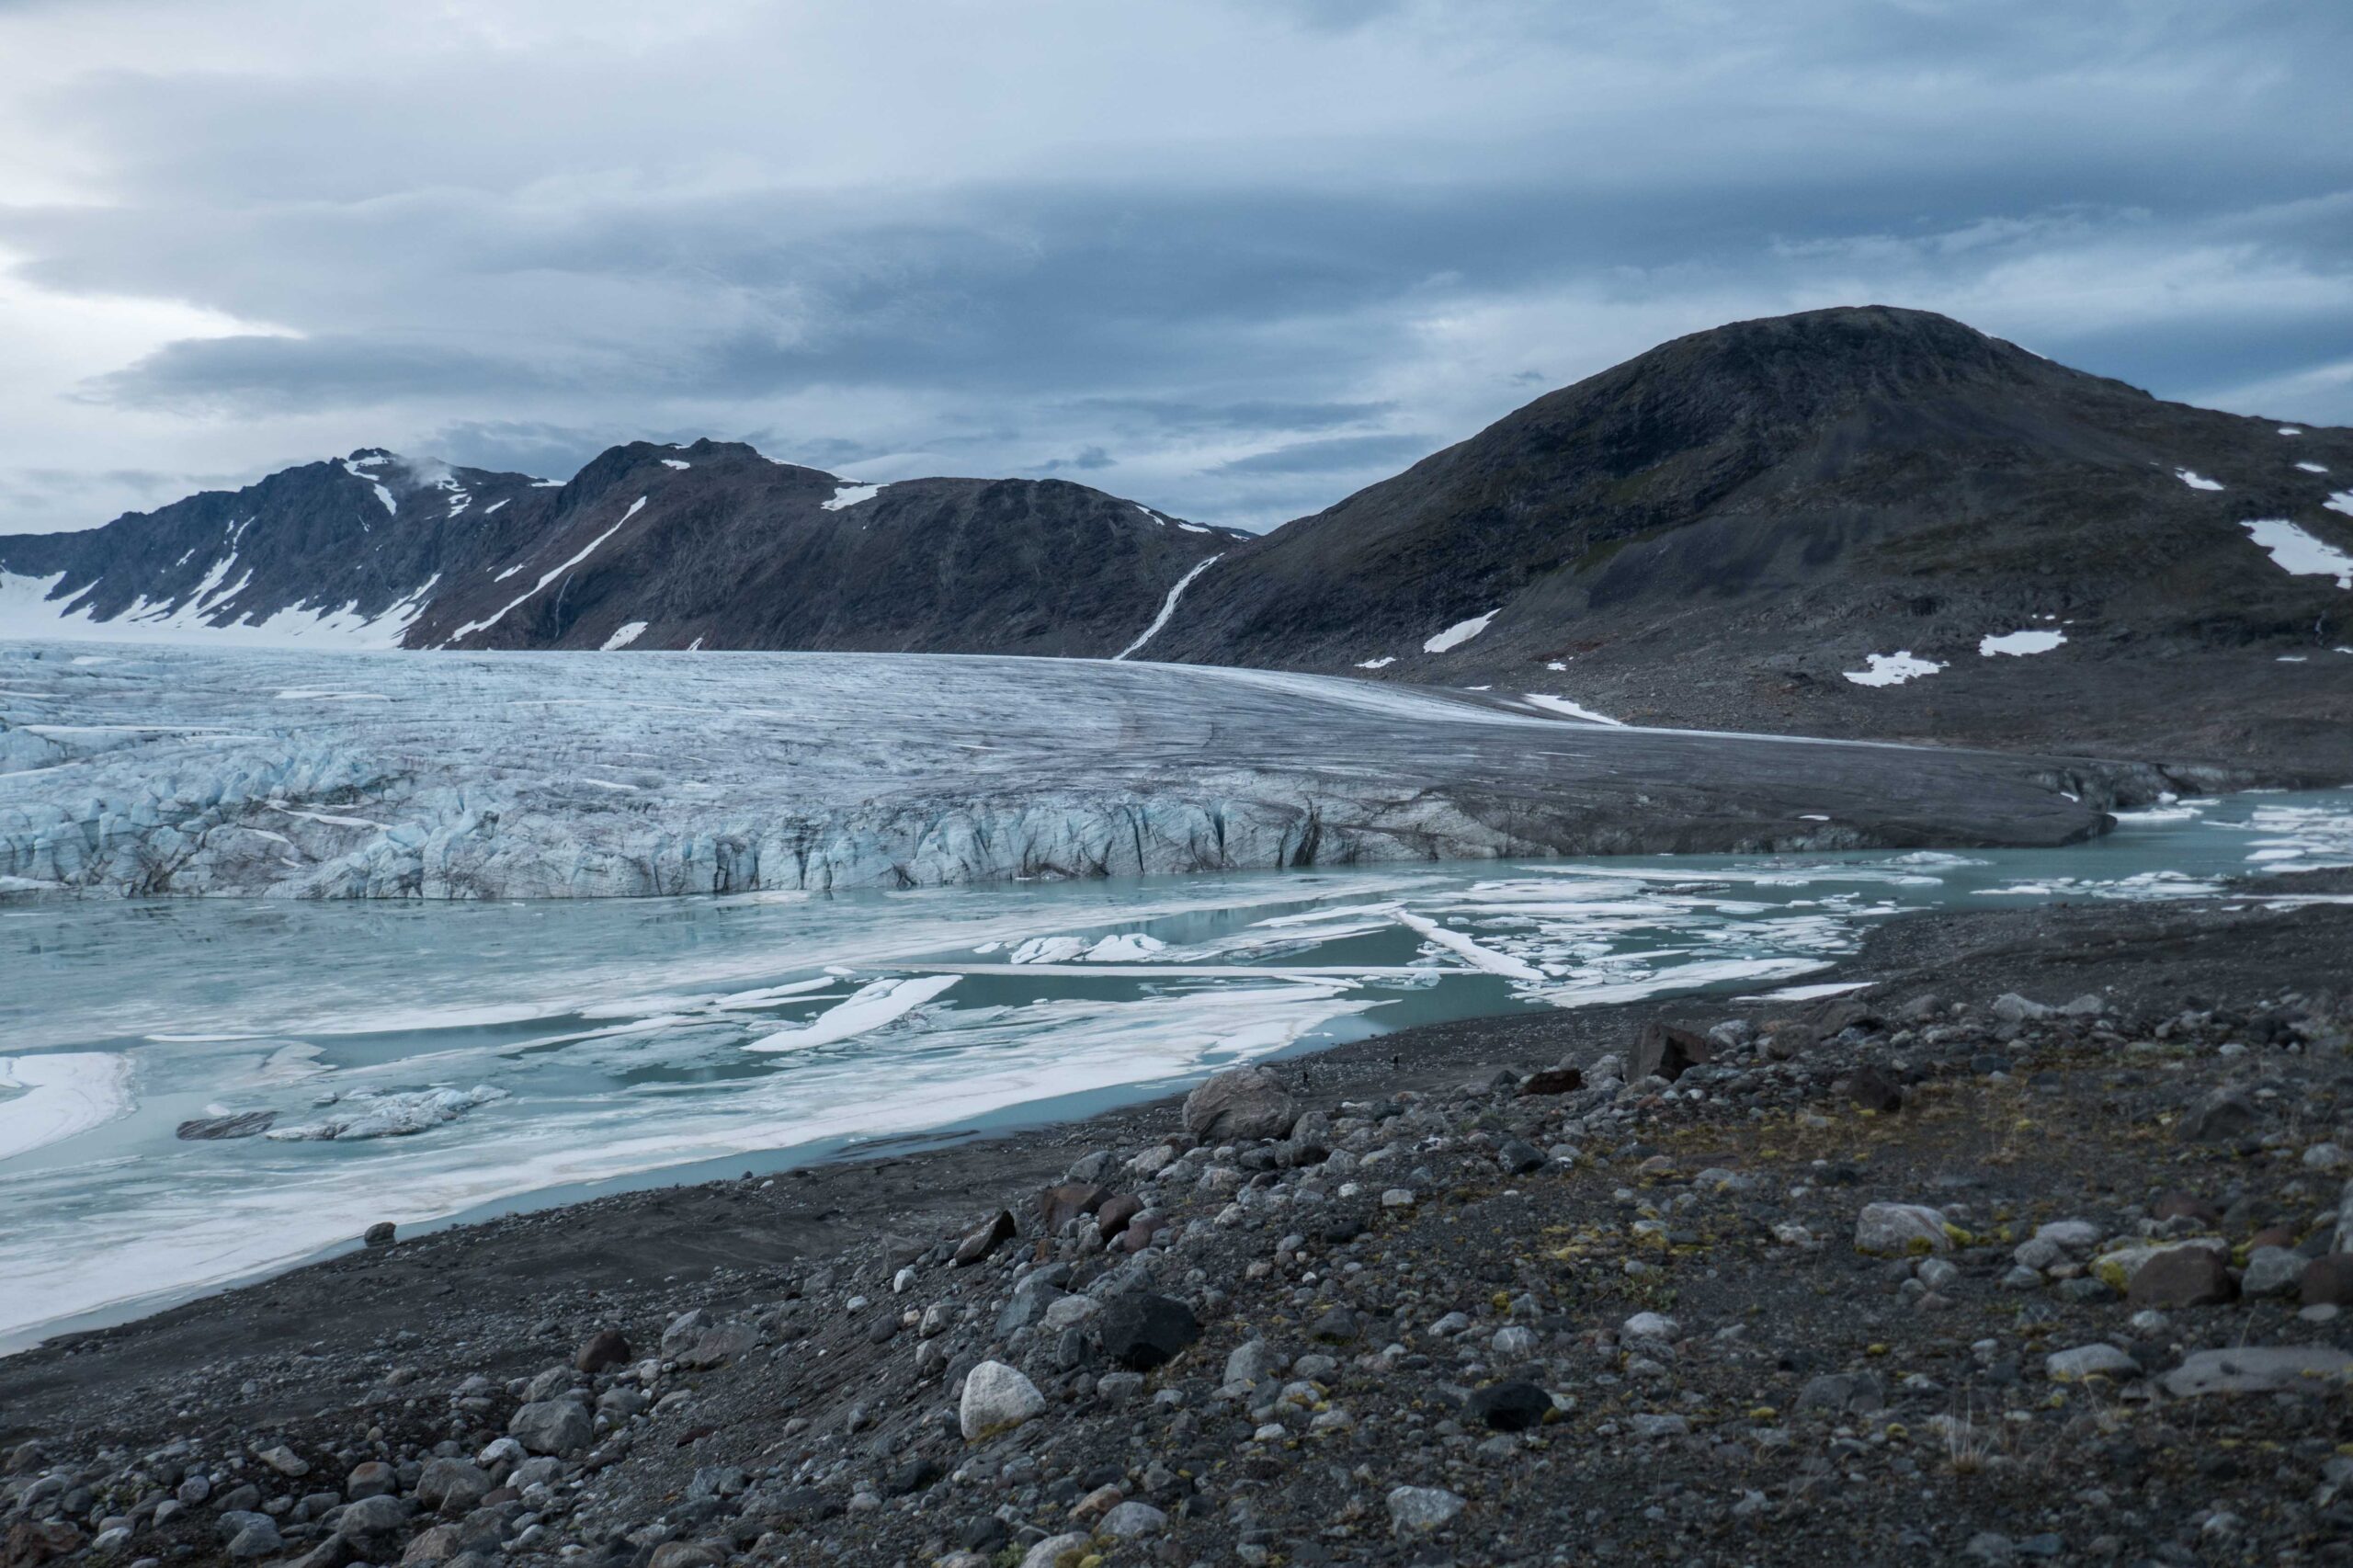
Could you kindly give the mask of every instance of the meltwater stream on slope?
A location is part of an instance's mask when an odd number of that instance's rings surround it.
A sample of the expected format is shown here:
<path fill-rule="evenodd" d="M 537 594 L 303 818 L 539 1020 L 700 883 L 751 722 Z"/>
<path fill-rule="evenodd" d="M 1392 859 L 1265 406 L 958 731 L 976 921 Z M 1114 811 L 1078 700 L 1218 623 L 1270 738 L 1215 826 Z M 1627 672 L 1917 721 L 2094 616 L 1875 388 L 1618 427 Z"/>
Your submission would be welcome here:
<path fill-rule="evenodd" d="M 2353 863 L 2353 790 L 2186 802 L 2131 817 L 2107 840 L 2063 849 L 1459 863 L 858 893 L 442 905 L 33 898 L 0 904 L 0 1348 L 69 1321 L 112 1317 L 304 1258 L 383 1219 L 408 1225 L 596 1188 L 812 1158 L 859 1138 L 957 1128 L 1161 1093 L 1230 1063 L 1439 1020 L 1703 990 L 1755 996 L 1794 986 L 1856 946 L 1865 924 L 1906 910 L 2073 898 L 2164 899 L 2213 892 L 2223 875 Z M 179 1139 L 182 1122 L 266 1112 L 267 1131 L 217 1142 Z"/>

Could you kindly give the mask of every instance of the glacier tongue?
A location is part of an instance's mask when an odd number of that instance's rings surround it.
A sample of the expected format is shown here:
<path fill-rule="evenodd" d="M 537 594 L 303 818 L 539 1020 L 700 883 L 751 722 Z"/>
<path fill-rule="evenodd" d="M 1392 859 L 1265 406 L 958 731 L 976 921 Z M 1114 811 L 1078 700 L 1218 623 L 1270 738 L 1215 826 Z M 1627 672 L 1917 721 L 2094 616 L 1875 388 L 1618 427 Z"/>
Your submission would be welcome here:
<path fill-rule="evenodd" d="M 2099 800 L 2046 761 L 1905 748 L 1578 725 L 1410 688 L 1260 671 L 1018 658 L 783 653 L 381 653 L 130 647 L 95 663 L 50 643 L 0 643 L 0 875 L 119 893 L 453 899 L 619 896 L 930 885 L 1008 878 L 1127 874 L 1501 855 L 2066 842 L 2097 830 Z"/>

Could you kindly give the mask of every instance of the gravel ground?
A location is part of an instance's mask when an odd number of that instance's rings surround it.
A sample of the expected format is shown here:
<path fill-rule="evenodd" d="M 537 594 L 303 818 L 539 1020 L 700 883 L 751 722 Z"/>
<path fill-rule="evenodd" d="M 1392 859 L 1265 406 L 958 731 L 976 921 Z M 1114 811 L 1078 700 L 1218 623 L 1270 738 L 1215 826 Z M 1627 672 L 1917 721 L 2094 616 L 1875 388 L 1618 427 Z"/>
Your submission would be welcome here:
<path fill-rule="evenodd" d="M 68 1560 L 705 1568 L 746 1563 L 2329 1562 L 2353 1557 L 2353 905 L 2225 899 L 1920 916 L 1890 923 L 1841 973 L 1867 988 L 1785 1007 L 1699 1000 L 1442 1027 L 1222 1077 L 1190 1097 L 1066 1126 L 781 1176 L 642 1193 L 393 1243 L 0 1363 L 0 1568 Z M 2269 885 L 2327 898 L 2353 890 L 2353 876 L 2326 872 Z"/>

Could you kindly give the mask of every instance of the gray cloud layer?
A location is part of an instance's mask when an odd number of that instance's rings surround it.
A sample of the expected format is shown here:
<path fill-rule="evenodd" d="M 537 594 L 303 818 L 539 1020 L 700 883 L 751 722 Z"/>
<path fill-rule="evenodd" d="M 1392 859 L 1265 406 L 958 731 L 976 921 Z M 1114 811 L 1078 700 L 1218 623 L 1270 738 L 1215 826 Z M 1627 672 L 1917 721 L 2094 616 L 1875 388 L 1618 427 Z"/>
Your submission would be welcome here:
<path fill-rule="evenodd" d="M 2353 422 L 2353 118 L 2343 85 L 2353 12 L 2331 6 L 2111 0 L 2061 8 L 2013 0 L 1620 6 L 1510 0 L 1334 0 L 1109 9 L 1069 0 L 821 7 L 708 1 L 663 9 L 505 3 L 423 28 L 413 13 L 240 0 L 75 0 L 0 9 L 0 55 L 36 65 L 0 135 L 44 156 L 0 165 L 0 257 L 13 258 L 19 319 L 58 302 L 167 301 L 202 324 L 58 353 L 44 392 L 0 410 L 0 528 L 86 525 L 117 471 L 246 472 L 362 442 L 560 473 L 614 438 L 715 434 L 874 479 L 922 472 L 1066 473 L 1202 519 L 1261 527 L 1328 504 L 1528 400 L 1670 335 L 1736 317 L 1867 299 L 1942 309 L 2048 354 L 2177 396 L 2313 422 Z"/>

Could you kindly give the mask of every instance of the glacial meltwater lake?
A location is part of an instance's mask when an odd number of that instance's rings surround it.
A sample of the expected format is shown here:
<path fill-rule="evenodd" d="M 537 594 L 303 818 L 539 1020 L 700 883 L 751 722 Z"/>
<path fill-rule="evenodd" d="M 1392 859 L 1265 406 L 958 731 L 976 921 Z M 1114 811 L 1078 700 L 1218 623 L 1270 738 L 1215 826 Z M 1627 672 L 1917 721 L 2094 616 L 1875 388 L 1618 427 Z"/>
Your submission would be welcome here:
<path fill-rule="evenodd" d="M 2066 899 L 2164 899 L 2212 893 L 2223 877 L 2353 863 L 2353 790 L 2195 800 L 2131 815 L 2107 838 L 2065 849 L 1496 861 L 956 887 L 890 892 L 476 903 L 172 900 L 38 895 L 0 904 L 0 1349 L 65 1325 L 112 1320 L 347 1244 L 377 1220 L 411 1227 L 610 1188 L 791 1165 L 867 1140 L 1000 1126 L 1165 1093 L 1223 1066 L 1440 1020 L 1706 991 L 1733 998 L 1790 994 L 1857 945 L 1868 923 L 1906 911 Z M 178 1138 L 184 1121 L 268 1112 L 267 1132 L 213 1141 Z"/>

